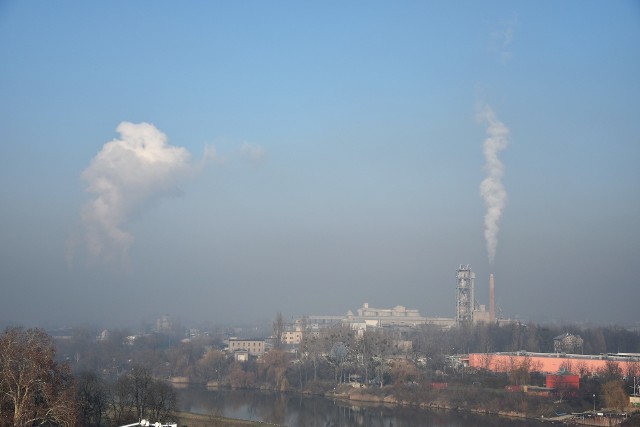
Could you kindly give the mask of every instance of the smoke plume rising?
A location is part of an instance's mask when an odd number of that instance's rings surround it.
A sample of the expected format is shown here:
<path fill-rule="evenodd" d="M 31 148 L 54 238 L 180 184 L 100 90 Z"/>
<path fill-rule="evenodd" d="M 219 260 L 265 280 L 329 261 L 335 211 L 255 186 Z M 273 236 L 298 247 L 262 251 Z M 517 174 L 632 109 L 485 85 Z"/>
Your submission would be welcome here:
<path fill-rule="evenodd" d="M 497 154 L 508 146 L 509 130 L 501 121 L 497 120 L 494 111 L 486 104 L 480 111 L 479 117 L 487 126 L 488 137 L 484 140 L 483 149 L 485 160 L 484 166 L 487 176 L 480 185 L 480 192 L 484 200 L 487 209 L 484 220 L 484 233 L 489 261 L 492 265 L 495 259 L 497 244 L 497 237 L 499 230 L 499 222 L 507 202 L 507 194 L 502 182 L 504 174 L 504 166 Z"/>
<path fill-rule="evenodd" d="M 266 153 L 263 147 L 245 142 L 240 146 L 240 152 L 243 157 L 253 164 L 256 165 L 260 163 L 264 160 Z"/>
<path fill-rule="evenodd" d="M 111 261 L 126 261 L 128 251 L 133 241 L 133 236 L 123 228 L 130 219 L 161 198 L 178 192 L 177 183 L 188 174 L 193 167 L 190 163 L 190 153 L 184 148 L 168 145 L 166 136 L 151 124 L 123 122 L 116 128 L 121 137 L 105 144 L 82 175 L 83 180 L 87 183 L 87 191 L 96 196 L 83 208 L 82 217 L 85 243 L 91 255 L 95 258 Z"/>

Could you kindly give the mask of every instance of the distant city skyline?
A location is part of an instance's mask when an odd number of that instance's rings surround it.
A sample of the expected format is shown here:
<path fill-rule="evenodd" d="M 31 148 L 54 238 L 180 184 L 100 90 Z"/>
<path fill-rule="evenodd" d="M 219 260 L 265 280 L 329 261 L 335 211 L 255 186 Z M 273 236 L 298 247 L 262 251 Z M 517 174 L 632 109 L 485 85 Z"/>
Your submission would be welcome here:
<path fill-rule="evenodd" d="M 375 307 L 406 306 L 430 317 L 456 315 L 456 267 L 468 263 L 476 275 L 476 300 L 489 306 L 489 274 L 495 274 L 495 304 L 504 316 L 529 321 L 556 321 L 638 325 L 636 264 L 640 258 L 640 167 L 640 5 L 632 0 L 609 3 L 574 0 L 558 3 L 408 1 L 399 4 L 361 1 L 302 4 L 288 2 L 138 3 L 38 3 L 11 1 L 0 3 L 0 229 L 0 323 L 52 327 L 89 323 L 116 327 L 152 321 L 166 313 L 189 322 L 250 323 L 283 315 L 343 314 L 367 302 Z"/>

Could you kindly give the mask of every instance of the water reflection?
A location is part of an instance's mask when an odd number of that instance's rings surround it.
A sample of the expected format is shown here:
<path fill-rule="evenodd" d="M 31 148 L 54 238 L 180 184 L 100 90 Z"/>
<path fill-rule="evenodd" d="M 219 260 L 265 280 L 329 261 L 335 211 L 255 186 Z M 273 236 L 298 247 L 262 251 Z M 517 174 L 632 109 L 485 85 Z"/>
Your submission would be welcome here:
<path fill-rule="evenodd" d="M 295 394 L 278 393 L 250 390 L 210 390 L 195 388 L 177 390 L 180 401 L 180 409 L 184 411 L 272 423 L 292 427 L 466 427 L 470 426 L 487 427 L 539 427 L 541 423 L 529 420 L 515 420 L 448 411 L 429 411 L 413 408 L 357 405 L 316 396 L 312 397 Z"/>

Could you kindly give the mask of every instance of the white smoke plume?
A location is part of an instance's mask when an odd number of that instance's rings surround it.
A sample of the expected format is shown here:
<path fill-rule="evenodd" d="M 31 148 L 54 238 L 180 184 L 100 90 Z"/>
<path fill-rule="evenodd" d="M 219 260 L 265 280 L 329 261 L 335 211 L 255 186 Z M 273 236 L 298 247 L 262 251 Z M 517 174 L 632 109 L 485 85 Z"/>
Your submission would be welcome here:
<path fill-rule="evenodd" d="M 96 197 L 84 206 L 82 213 L 82 221 L 84 228 L 84 240 L 91 255 L 95 258 L 109 261 L 126 262 L 128 251 L 133 241 L 133 236 L 124 228 L 132 216 L 140 214 L 147 207 L 161 198 L 178 192 L 177 183 L 194 169 L 190 161 L 190 153 L 184 148 L 169 145 L 165 135 L 151 124 L 123 122 L 116 128 L 121 137 L 105 144 L 82 175 L 83 180 L 87 182 L 87 191 Z"/>
<path fill-rule="evenodd" d="M 266 152 L 263 147 L 245 142 L 240 146 L 240 152 L 242 156 L 250 162 L 255 165 L 260 164 L 264 159 L 266 155 Z"/>
<path fill-rule="evenodd" d="M 494 264 L 498 240 L 499 222 L 507 202 L 507 194 L 502 182 L 504 174 L 504 166 L 497 154 L 508 146 L 509 129 L 501 121 L 497 120 L 494 111 L 486 104 L 479 113 L 479 119 L 486 123 L 488 136 L 485 140 L 483 146 L 485 161 L 484 166 L 487 176 L 480 185 L 480 193 L 484 200 L 487 209 L 484 220 L 484 234 L 490 264 Z"/>
<path fill-rule="evenodd" d="M 496 55 L 501 64 L 506 64 L 512 57 L 510 46 L 513 42 L 516 29 L 518 25 L 518 20 L 516 16 L 508 21 L 504 22 L 499 30 L 493 31 L 490 35 L 490 41 L 489 50 Z"/>

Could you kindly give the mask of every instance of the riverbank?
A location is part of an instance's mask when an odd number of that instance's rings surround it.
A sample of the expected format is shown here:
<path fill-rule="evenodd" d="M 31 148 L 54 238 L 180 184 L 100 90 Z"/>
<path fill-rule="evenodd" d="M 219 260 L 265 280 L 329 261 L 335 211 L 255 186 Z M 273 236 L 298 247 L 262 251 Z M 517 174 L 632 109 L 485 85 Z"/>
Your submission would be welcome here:
<path fill-rule="evenodd" d="M 255 427 L 276 426 L 275 424 L 237 419 L 232 419 L 219 416 L 210 415 L 187 412 L 177 412 L 178 425 L 182 426 L 197 427 Z"/>
<path fill-rule="evenodd" d="M 418 387 L 413 387 L 361 388 L 354 388 L 347 384 L 343 384 L 326 393 L 326 397 L 356 404 L 381 405 L 379 404 L 407 407 L 413 407 L 426 410 L 445 410 L 516 419 L 525 419 L 535 421 L 548 421 L 554 418 L 555 408 L 553 403 L 539 397 L 513 393 L 506 393 L 500 390 L 457 388 L 452 387 L 447 389 L 433 390 L 428 390 Z"/>
<path fill-rule="evenodd" d="M 355 388 L 347 384 L 343 384 L 326 393 L 326 397 L 358 405 L 389 405 L 414 407 L 427 410 L 446 410 L 517 419 L 524 419 L 570 425 L 620 426 L 618 425 L 633 426 L 640 425 L 640 414 L 636 413 L 626 414 L 598 414 L 586 412 L 578 414 L 565 413 L 558 415 L 557 403 L 538 396 L 531 396 L 521 393 L 511 393 L 485 389 L 481 391 L 465 388 L 439 390 L 435 392 L 413 387 L 390 387 L 386 389 L 368 388 Z"/>

